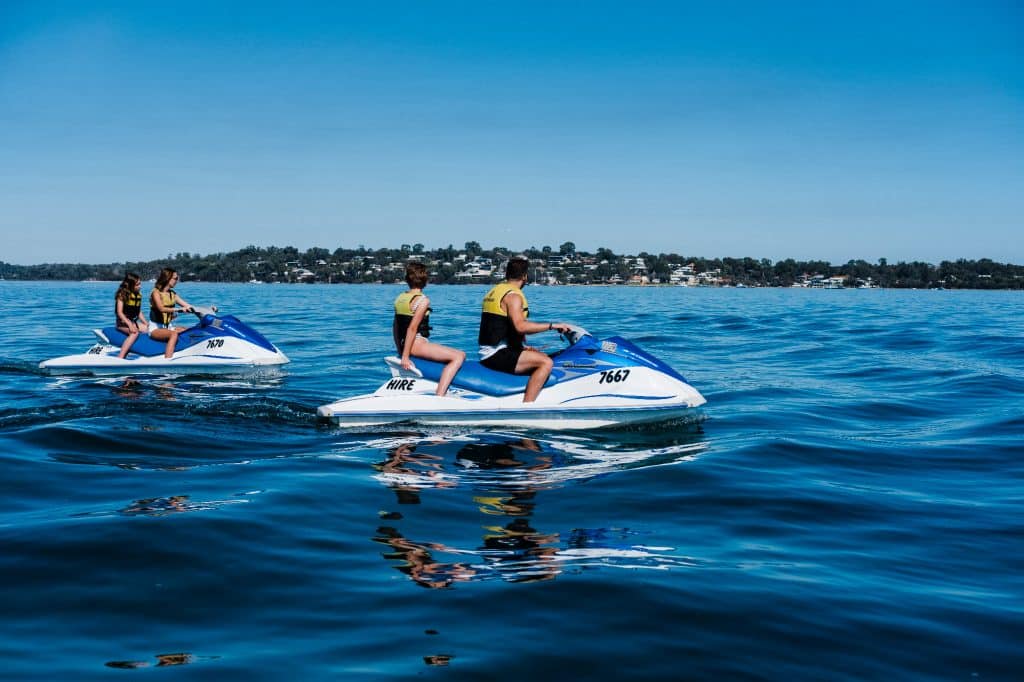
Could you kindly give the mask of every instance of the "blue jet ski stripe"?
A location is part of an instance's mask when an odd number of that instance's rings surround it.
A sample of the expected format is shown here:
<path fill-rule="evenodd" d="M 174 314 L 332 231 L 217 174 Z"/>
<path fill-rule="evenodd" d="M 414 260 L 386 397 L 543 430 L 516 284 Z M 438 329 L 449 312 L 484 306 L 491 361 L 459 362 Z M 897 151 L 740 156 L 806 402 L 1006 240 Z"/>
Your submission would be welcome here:
<path fill-rule="evenodd" d="M 592 394 L 588 395 L 579 396 L 562 401 L 563 404 L 578 400 L 582 400 L 598 398 L 618 398 L 635 400 L 659 401 L 672 399 L 674 396 L 670 395 L 664 396 L 626 395 L 628 394 Z"/>

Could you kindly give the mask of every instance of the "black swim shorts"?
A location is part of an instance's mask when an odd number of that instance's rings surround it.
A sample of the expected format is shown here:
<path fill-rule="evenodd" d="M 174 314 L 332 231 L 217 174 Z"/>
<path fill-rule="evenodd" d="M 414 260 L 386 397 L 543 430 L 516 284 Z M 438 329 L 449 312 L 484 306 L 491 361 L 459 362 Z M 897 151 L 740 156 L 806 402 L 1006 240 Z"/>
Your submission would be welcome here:
<path fill-rule="evenodd" d="M 507 347 L 500 349 L 495 353 L 480 361 L 481 365 L 492 370 L 508 374 L 515 374 L 515 369 L 522 350 L 514 350 Z"/>

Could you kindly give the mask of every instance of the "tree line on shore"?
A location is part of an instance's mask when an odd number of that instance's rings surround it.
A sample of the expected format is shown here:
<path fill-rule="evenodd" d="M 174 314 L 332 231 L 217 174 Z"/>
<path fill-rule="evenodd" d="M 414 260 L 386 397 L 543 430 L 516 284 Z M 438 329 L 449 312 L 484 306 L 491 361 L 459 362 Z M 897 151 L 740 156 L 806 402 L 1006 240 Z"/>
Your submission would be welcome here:
<path fill-rule="evenodd" d="M 245 282 L 395 283 L 403 280 L 405 262 L 414 257 L 430 267 L 432 283 L 456 284 L 501 279 L 500 265 L 510 256 L 523 255 L 531 260 L 534 279 L 547 284 L 593 284 L 627 282 L 666 283 L 676 280 L 681 269 L 694 274 L 715 273 L 708 281 L 723 285 L 787 287 L 804 282 L 811 276 L 843 278 L 849 287 L 865 283 L 886 288 L 1024 289 L 1024 266 L 997 262 L 988 259 L 943 261 L 937 265 L 921 261 L 890 263 L 883 257 L 875 263 L 855 259 L 836 266 L 827 261 L 772 260 L 748 258 L 704 258 L 673 253 L 622 255 L 602 247 L 591 253 L 577 250 L 571 241 L 555 249 L 547 246 L 516 251 L 503 247 L 483 248 L 478 242 L 467 242 L 461 250 L 451 246 L 427 250 L 421 243 L 393 248 L 309 248 L 248 246 L 235 252 L 204 255 L 183 252 L 155 261 L 96 264 L 49 263 L 34 265 L 14 265 L 0 261 L 0 278 L 7 280 L 118 280 L 129 270 L 146 279 L 154 278 L 162 267 L 176 268 L 184 281 Z M 486 273 L 482 276 L 467 276 L 467 272 Z"/>

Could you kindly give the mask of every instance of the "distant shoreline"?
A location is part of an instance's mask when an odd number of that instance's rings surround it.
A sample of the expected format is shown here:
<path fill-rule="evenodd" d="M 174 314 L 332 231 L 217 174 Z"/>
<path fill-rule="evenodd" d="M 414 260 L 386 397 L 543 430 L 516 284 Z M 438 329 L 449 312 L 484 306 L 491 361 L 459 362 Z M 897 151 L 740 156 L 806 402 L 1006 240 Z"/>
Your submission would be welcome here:
<path fill-rule="evenodd" d="M 486 284 L 500 281 L 508 258 L 521 255 L 530 261 L 529 282 L 544 285 L 731 287 L 740 288 L 842 288 L 1024 290 L 1024 266 L 987 259 L 943 261 L 937 265 L 920 261 L 891 263 L 882 257 L 875 263 L 855 259 L 836 266 L 827 261 L 807 261 L 742 258 L 708 258 L 671 253 L 623 255 L 602 247 L 591 253 L 577 250 L 572 242 L 563 243 L 556 250 L 548 246 L 515 251 L 501 247 L 485 248 L 476 242 L 467 242 L 463 248 L 426 249 L 422 244 L 404 245 L 397 249 L 310 248 L 303 252 L 293 247 L 247 247 L 236 252 L 205 255 L 182 253 L 158 261 L 97 264 L 43 264 L 24 266 L 0 262 L 0 281 L 91 281 L 120 282 L 125 272 L 134 272 L 146 280 L 154 279 L 163 267 L 172 267 L 181 274 L 181 281 L 258 283 L 381 284 L 403 283 L 406 263 L 414 259 L 428 266 L 431 284 Z"/>
<path fill-rule="evenodd" d="M 715 289 L 791 289 L 798 290 L 807 289 L 858 290 L 865 289 L 895 291 L 899 290 L 916 291 L 924 290 L 931 291 L 1024 291 L 1024 289 L 1008 287 L 957 287 L 953 288 L 941 287 L 816 287 L 794 286 L 743 286 L 731 285 L 709 286 L 683 286 L 665 283 L 632 284 L 585 283 L 569 283 L 567 284 L 538 284 L 534 286 L 566 288 L 650 289 L 696 289 L 700 290 Z M 253 282 L 192 280 L 184 283 L 191 284 L 242 286 L 269 285 L 294 286 L 298 287 L 321 286 L 404 286 L 403 282 L 337 282 L 333 283 L 321 282 Z M 6 283 L 72 283 L 105 285 L 116 288 L 121 280 L 68 280 L 46 279 L 0 279 L 0 286 Z M 488 286 L 488 283 L 432 283 L 432 287 Z"/>

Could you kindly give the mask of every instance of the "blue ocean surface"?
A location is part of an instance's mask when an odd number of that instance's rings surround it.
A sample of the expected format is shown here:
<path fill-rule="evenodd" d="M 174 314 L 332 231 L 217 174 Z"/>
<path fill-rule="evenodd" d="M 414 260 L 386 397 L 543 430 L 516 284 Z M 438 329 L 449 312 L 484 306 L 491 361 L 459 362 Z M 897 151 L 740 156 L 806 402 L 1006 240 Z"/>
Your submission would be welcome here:
<path fill-rule="evenodd" d="M 93 343 L 92 328 L 111 324 L 115 283 L 5 283 L 0 293 L 0 678 L 18 680 L 162 679 L 257 680 L 267 679 L 1024 680 L 1024 298 L 1020 292 L 562 287 L 528 288 L 534 318 L 576 322 L 599 336 L 626 336 L 683 373 L 708 399 L 703 421 L 640 429 L 570 432 L 401 427 L 348 431 L 316 421 L 316 406 L 375 389 L 385 378 L 395 286 L 183 284 L 177 289 L 192 304 L 215 304 L 259 329 L 293 360 L 283 370 L 217 377 L 53 377 L 37 371 L 39 360 L 84 351 Z M 474 352 L 481 286 L 430 287 L 436 340 Z M 558 347 L 556 334 L 540 334 L 533 343 Z"/>

